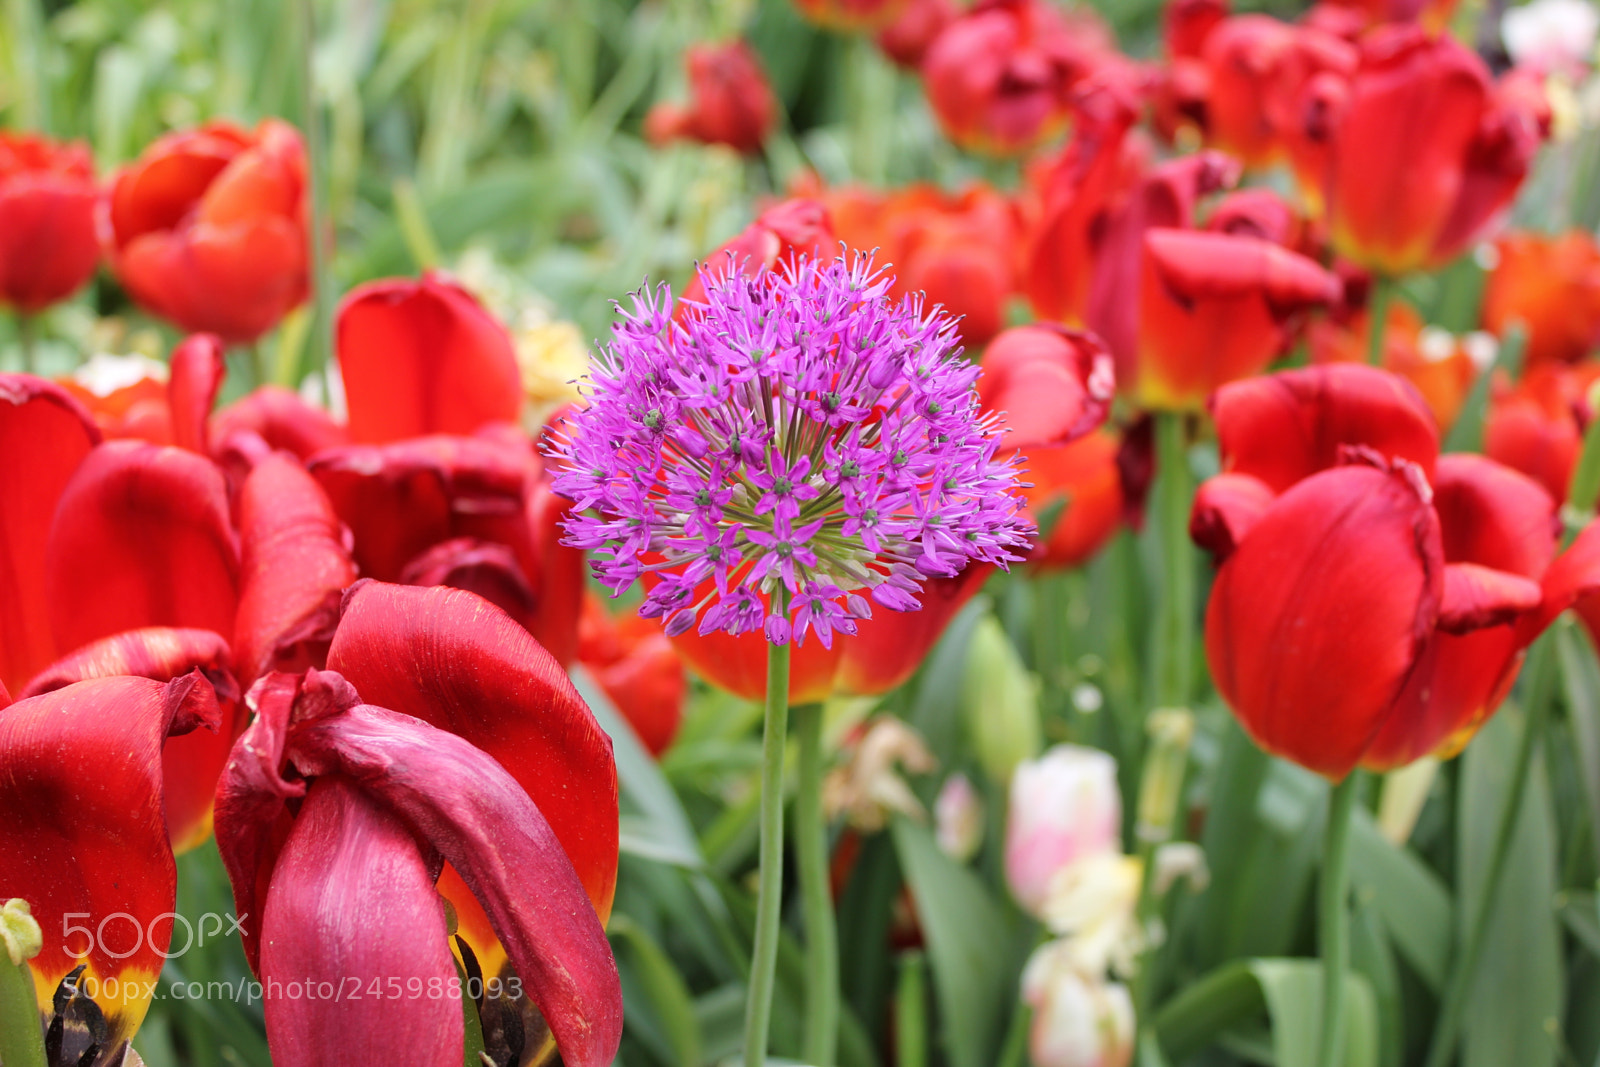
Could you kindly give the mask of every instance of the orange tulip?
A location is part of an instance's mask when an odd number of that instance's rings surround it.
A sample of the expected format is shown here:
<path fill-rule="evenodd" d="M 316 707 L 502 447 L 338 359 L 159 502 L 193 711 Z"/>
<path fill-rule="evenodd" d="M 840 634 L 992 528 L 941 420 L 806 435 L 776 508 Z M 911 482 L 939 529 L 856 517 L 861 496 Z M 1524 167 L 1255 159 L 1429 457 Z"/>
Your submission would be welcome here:
<path fill-rule="evenodd" d="M 795 6 L 806 19 L 823 27 L 842 32 L 857 32 L 881 30 L 896 20 L 906 8 L 908 0 L 793 0 Z"/>
<path fill-rule="evenodd" d="M 1525 231 L 1506 235 L 1495 244 L 1499 259 L 1488 278 L 1483 305 L 1483 326 L 1501 337 L 1513 322 L 1521 322 L 1528 331 L 1524 357 L 1527 365 L 1549 362 L 1574 363 L 1592 352 L 1600 341 L 1600 247 L 1589 233 L 1575 230 L 1553 238 Z"/>
<path fill-rule="evenodd" d="M 1484 448 L 1486 455 L 1535 479 L 1558 501 L 1565 500 L 1582 445 L 1583 434 L 1593 415 L 1589 392 L 1600 373 L 1600 364 L 1587 363 L 1571 368 L 1548 364 L 1532 368 L 1514 388 L 1500 378 L 1494 382 L 1485 428 Z"/>

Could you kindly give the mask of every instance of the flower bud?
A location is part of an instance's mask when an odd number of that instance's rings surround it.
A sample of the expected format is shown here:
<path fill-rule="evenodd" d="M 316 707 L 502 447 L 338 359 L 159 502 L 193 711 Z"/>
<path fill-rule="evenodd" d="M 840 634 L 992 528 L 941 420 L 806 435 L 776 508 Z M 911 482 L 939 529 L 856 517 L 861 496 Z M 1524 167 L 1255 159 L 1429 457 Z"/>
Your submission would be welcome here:
<path fill-rule="evenodd" d="M 1131 1061 L 1134 1031 L 1134 1013 L 1130 994 L 1121 983 L 1100 981 L 1077 970 L 1059 941 L 1042 946 L 1030 959 L 1022 977 L 1022 997 L 1035 1011 L 1030 1040 L 1031 1061 L 1038 1067 L 1123 1067 Z"/>
<path fill-rule="evenodd" d="M 1039 759 L 1020 763 L 1011 782 L 1005 852 L 1006 873 L 1013 895 L 1024 908 L 1037 916 L 1046 903 L 1055 874 L 1078 859 L 1115 850 L 1120 847 L 1121 799 L 1117 784 L 1115 760 L 1102 751 L 1071 745 L 1057 745 Z"/>
<path fill-rule="evenodd" d="M 13 966 L 19 966 L 38 955 L 42 948 L 42 933 L 27 901 L 20 898 L 12 898 L 0 910 L 0 939 Z"/>
<path fill-rule="evenodd" d="M 978 851 L 984 837 L 984 804 L 966 775 L 958 773 L 947 778 L 935 801 L 936 840 L 941 850 L 960 863 L 968 862 Z"/>
<path fill-rule="evenodd" d="M 963 683 L 963 701 L 967 732 L 980 765 L 993 782 L 1006 783 L 1018 764 L 1037 755 L 1042 745 L 1036 681 L 1029 673 L 997 620 L 991 614 L 978 622 L 970 642 Z"/>

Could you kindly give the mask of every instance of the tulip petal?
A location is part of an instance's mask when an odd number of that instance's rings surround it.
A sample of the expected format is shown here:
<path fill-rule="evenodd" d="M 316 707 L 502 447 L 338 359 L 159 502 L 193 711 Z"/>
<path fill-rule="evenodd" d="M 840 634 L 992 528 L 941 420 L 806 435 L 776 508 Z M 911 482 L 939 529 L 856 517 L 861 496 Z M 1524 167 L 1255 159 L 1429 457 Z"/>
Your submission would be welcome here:
<path fill-rule="evenodd" d="M 217 413 L 212 419 L 211 439 L 220 444 L 239 431 L 254 431 L 270 448 L 287 451 L 304 461 L 316 453 L 348 444 L 348 432 L 325 411 L 307 402 L 291 390 L 277 385 L 263 385 Z"/>
<path fill-rule="evenodd" d="M 564 523 L 573 503 L 555 494 L 547 481 L 539 481 L 529 492 L 525 512 L 530 548 L 536 554 L 540 575 L 539 608 L 528 629 L 544 648 L 563 666 L 569 666 L 577 657 L 577 634 L 583 596 L 588 584 L 584 550 L 564 545 L 565 534 Z"/>
<path fill-rule="evenodd" d="M 905 682 L 915 672 L 956 614 L 981 588 L 995 569 L 990 565 L 973 563 L 954 577 L 937 577 L 927 580 L 920 596 L 921 608 L 905 613 L 880 609 L 869 619 L 857 620 L 858 632 L 854 636 L 839 639 L 844 651 L 836 678 L 837 687 L 851 694 L 870 695 L 885 693 Z"/>
<path fill-rule="evenodd" d="M 1216 391 L 1211 403 L 1225 470 L 1255 476 L 1279 494 L 1310 474 L 1338 465 L 1343 446 L 1365 445 L 1384 456 L 1416 463 L 1430 478 L 1438 451 L 1438 430 L 1425 401 L 1407 381 L 1386 372 L 1358 364 L 1334 364 L 1293 370 L 1232 383 Z"/>
<path fill-rule="evenodd" d="M 1185 306 L 1198 301 L 1246 296 L 1260 296 L 1278 317 L 1336 300 L 1342 290 L 1338 279 L 1311 259 L 1260 238 L 1204 231 L 1152 228 L 1144 236 L 1146 254 L 1169 292 Z"/>
<path fill-rule="evenodd" d="M 1045 540 L 1035 548 L 1030 561 L 1042 568 L 1075 567 L 1089 560 L 1113 536 L 1123 517 L 1126 501 L 1119 461 L 1122 445 L 1115 435 L 1103 428 L 1064 446 L 1030 448 L 1023 459 L 1027 478 L 1033 484 L 1023 490 L 1029 503 L 1028 518 L 1035 523 L 1045 522 L 1052 508 L 1056 509 L 1053 525 L 1039 534 Z"/>
<path fill-rule="evenodd" d="M 383 807 L 337 776 L 319 779 L 311 786 L 275 867 L 265 903 L 260 967 L 267 1034 L 275 1066 L 316 1067 L 331 1062 L 452 1067 L 462 1061 L 463 1017 L 443 909 L 429 865 L 410 830 Z"/>
<path fill-rule="evenodd" d="M 1471 563 L 1451 563 L 1445 569 L 1444 595 L 1440 607 L 1439 627 L 1447 633 L 1460 634 L 1509 622 L 1537 607 L 1541 601 L 1541 591 L 1538 583 L 1523 577 Z"/>
<path fill-rule="evenodd" d="M 351 436 L 358 442 L 377 443 L 439 433 L 470 434 L 489 422 L 516 420 L 522 391 L 511 340 L 505 329 L 467 291 L 430 273 L 417 282 L 408 279 L 376 281 L 353 291 L 342 304 L 337 319 L 337 350 L 347 398 Z"/>
<path fill-rule="evenodd" d="M 1338 780 L 1352 769 L 1384 723 L 1434 630 L 1445 577 L 1437 518 L 1417 489 L 1424 485 L 1415 469 L 1382 470 L 1366 466 L 1345 466 L 1313 475 L 1280 496 L 1253 526 L 1218 572 L 1207 611 L 1206 648 L 1217 688 L 1263 748 Z"/>
<path fill-rule="evenodd" d="M 120 633 L 90 644 L 61 659 L 31 680 L 18 698 L 37 696 L 87 679 L 123 676 L 143 677 L 164 683 L 198 669 L 214 689 L 220 717 L 215 731 L 196 731 L 169 740 L 161 752 L 167 820 L 175 851 L 180 853 L 198 846 L 210 835 L 212 802 L 218 778 L 232 745 L 240 693 L 231 670 L 228 642 L 215 632 L 192 629 L 150 628 Z"/>
<path fill-rule="evenodd" d="M 599 915 L 608 915 L 615 884 L 617 858 L 617 784 L 611 744 L 559 665 L 513 620 L 475 594 L 456 589 L 395 586 L 368 581 L 351 588 L 328 657 L 329 669 L 343 674 L 365 701 L 411 716 L 462 737 L 498 760 L 538 805 L 566 849 Z"/>
<path fill-rule="evenodd" d="M 102 437 L 87 412 L 61 387 L 32 375 L 0 374 L 0 455 L 7 458 L 0 466 L 0 683 L 16 690 L 55 657 L 58 648 L 50 632 L 45 567 L 50 525 L 63 492 L 81 462 Z"/>
<path fill-rule="evenodd" d="M 272 453 L 255 465 L 241 489 L 237 508 L 242 550 L 241 596 L 233 632 L 242 684 L 248 687 L 255 679 L 272 670 L 299 672 L 310 666 L 323 667 L 337 620 L 342 591 L 357 578 L 351 558 L 347 535 L 318 483 L 285 453 Z"/>
<path fill-rule="evenodd" d="M 207 421 L 226 372 L 222 341 L 213 334 L 196 334 L 186 339 L 172 352 L 168 390 L 173 445 L 205 455 L 209 453 Z"/>
<path fill-rule="evenodd" d="M 0 894 L 27 899 L 45 937 L 43 951 L 30 962 L 40 1003 L 47 1006 L 61 978 L 81 963 L 91 992 L 111 1027 L 111 1049 L 133 1035 L 148 1008 L 149 996 L 172 938 L 175 897 L 176 873 L 162 803 L 161 750 L 166 736 L 205 724 L 215 727 L 217 712 L 212 687 L 196 672 L 166 683 L 131 676 L 93 679 L 11 704 L 0 716 L 0 856 Z"/>
<path fill-rule="evenodd" d="M 1596 609 L 1595 594 L 1600 593 L 1600 522 L 1591 521 L 1566 550 L 1555 559 L 1542 578 L 1543 600 L 1539 611 L 1521 622 L 1519 629 L 1529 631 L 1529 641 L 1551 623 L 1564 610 L 1576 606 L 1586 622 Z"/>
<path fill-rule="evenodd" d="M 1214 561 L 1219 565 L 1231 555 L 1251 529 L 1273 503 L 1276 495 L 1261 480 L 1246 474 L 1222 474 L 1209 479 L 1201 485 L 1196 495 L 1190 521 L 1190 534 L 1195 543 L 1212 554 Z"/>
<path fill-rule="evenodd" d="M 1062 445 L 1086 434 L 1105 421 L 1116 386 L 1111 356 L 1093 335 L 1048 323 L 1008 330 L 996 337 L 984 353 L 978 388 L 980 403 L 984 411 L 1003 412 L 1008 433 L 1004 443 L 1007 448 L 1027 449 L 1039 445 Z"/>
<path fill-rule="evenodd" d="M 561 1051 L 563 1061 L 575 1067 L 602 1067 L 611 1063 L 620 1042 L 623 1014 L 620 981 L 601 922 L 545 815 L 524 790 L 500 765 L 465 740 L 384 708 L 365 705 L 295 727 L 292 745 L 296 764 L 310 774 L 341 774 L 402 819 L 454 866 L 487 912 L 531 999 L 537 1004 Z"/>

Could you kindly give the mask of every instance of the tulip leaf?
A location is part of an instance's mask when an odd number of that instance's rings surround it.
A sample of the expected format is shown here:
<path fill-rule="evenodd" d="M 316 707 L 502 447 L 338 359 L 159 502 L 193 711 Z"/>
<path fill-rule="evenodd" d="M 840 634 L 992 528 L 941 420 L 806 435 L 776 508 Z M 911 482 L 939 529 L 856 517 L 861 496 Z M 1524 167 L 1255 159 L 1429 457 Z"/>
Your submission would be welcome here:
<path fill-rule="evenodd" d="M 1554 638 L 1562 672 L 1569 721 L 1576 749 L 1576 763 L 1582 776 L 1591 830 L 1600 850 L 1600 664 L 1589 641 L 1571 620 L 1565 617 L 1556 624 Z"/>
<path fill-rule="evenodd" d="M 624 914 L 612 913 L 607 932 L 613 940 L 628 945 L 637 979 L 648 1002 L 654 1007 L 657 1020 L 679 1067 L 697 1067 L 702 1061 L 702 1043 L 699 1020 L 692 997 L 672 960 L 645 928 Z"/>
<path fill-rule="evenodd" d="M 1441 989 L 1447 977 L 1453 945 L 1454 907 L 1450 894 L 1440 878 L 1408 849 L 1396 846 L 1381 835 L 1368 812 L 1358 808 L 1353 817 L 1351 840 L 1351 878 L 1355 889 L 1380 917 L 1396 949 L 1435 993 Z"/>
<path fill-rule="evenodd" d="M 969 645 L 980 620 L 988 614 L 991 604 L 987 597 L 979 595 L 961 609 L 949 625 L 924 663 L 915 682 L 915 697 L 905 717 L 924 738 L 932 752 L 944 766 L 959 765 L 962 753 L 960 716 Z"/>
<path fill-rule="evenodd" d="M 1554 812 L 1542 757 L 1536 756 L 1489 919 L 1483 950 L 1467 1000 L 1462 1035 L 1462 1067 L 1551 1067 L 1557 1060 L 1556 1034 L 1563 1013 L 1564 981 L 1560 933 L 1552 904 L 1555 895 L 1557 854 Z M 1461 807 L 1458 826 L 1458 878 L 1463 904 L 1458 914 L 1458 929 L 1479 909 L 1487 878 L 1487 868 L 1513 773 L 1519 736 L 1527 720 L 1509 707 L 1489 722 L 1465 753 L 1461 777 Z"/>
<path fill-rule="evenodd" d="M 994 1063 L 1007 1010 L 1017 995 L 1014 964 L 1003 947 L 1012 941 L 1014 929 L 1005 912 L 976 875 L 941 852 L 927 828 L 902 818 L 895 821 L 892 830 L 896 850 L 925 930 L 944 1035 L 944 1050 L 952 1067 L 987 1067 Z"/>
<path fill-rule="evenodd" d="M 1600 900 L 1595 892 L 1568 890 L 1559 895 L 1559 911 L 1562 919 L 1574 937 L 1596 960 L 1600 960 Z"/>
<path fill-rule="evenodd" d="M 1351 966 L 1367 979 L 1373 991 L 1377 1016 L 1377 1036 L 1380 1067 L 1402 1067 L 1404 1051 L 1404 1016 L 1399 969 L 1388 931 L 1371 893 L 1357 889 L 1352 909 Z"/>

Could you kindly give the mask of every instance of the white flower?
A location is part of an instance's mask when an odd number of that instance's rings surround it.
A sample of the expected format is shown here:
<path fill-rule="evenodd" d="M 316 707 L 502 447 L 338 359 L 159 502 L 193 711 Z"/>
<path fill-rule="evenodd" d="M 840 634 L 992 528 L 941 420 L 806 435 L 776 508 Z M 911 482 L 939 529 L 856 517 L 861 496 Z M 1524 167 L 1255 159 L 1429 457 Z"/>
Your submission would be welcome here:
<path fill-rule="evenodd" d="M 1060 937 L 1063 949 L 1085 973 L 1104 974 L 1108 969 L 1126 977 L 1135 970 L 1138 956 L 1147 942 L 1136 914 L 1143 880 L 1143 866 L 1140 860 L 1117 853 L 1103 852 L 1083 857 L 1055 873 L 1040 915 L 1048 928 Z"/>
<path fill-rule="evenodd" d="M 1058 745 L 1036 760 L 1027 760 L 1018 765 L 1011 781 L 1005 853 L 1006 874 L 1015 898 L 1030 913 L 1039 915 L 1057 872 L 1084 856 L 1120 852 L 1121 804 L 1114 759 L 1102 751 L 1071 745 Z"/>
<path fill-rule="evenodd" d="M 160 383 L 167 382 L 168 370 L 166 364 L 141 355 L 122 355 L 100 352 L 72 372 L 72 379 L 95 396 L 102 398 L 147 379 Z"/>
<path fill-rule="evenodd" d="M 1022 976 L 1022 999 L 1035 1010 L 1029 1043 L 1034 1067 L 1126 1067 L 1132 1058 L 1135 1019 L 1131 998 L 1123 985 L 1094 978 L 1079 970 L 1059 940 L 1042 946 L 1032 955 Z"/>
<path fill-rule="evenodd" d="M 1592 58 L 1600 25 L 1600 12 L 1590 0 L 1533 0 L 1533 2 L 1506 11 L 1501 22 L 1502 39 L 1514 63 L 1531 65 L 1547 71 L 1582 66 Z"/>

